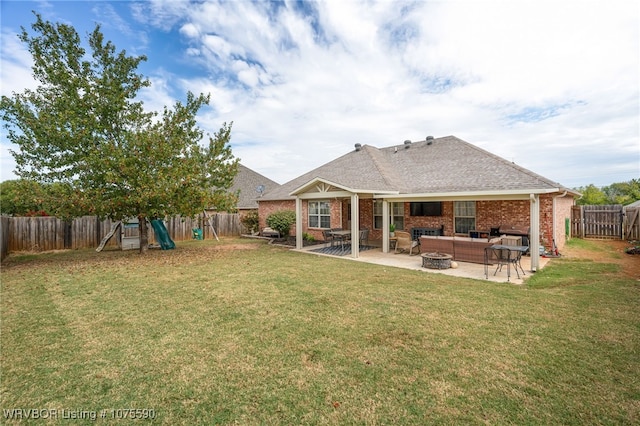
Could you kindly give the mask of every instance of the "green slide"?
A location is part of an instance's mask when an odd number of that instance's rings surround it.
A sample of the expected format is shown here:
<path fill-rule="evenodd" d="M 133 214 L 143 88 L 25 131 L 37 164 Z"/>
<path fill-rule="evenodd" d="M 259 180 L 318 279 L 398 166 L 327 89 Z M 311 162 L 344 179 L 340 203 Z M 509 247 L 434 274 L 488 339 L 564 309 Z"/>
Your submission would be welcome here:
<path fill-rule="evenodd" d="M 172 241 L 164 224 L 161 220 L 151 220 L 151 224 L 154 230 L 156 239 L 160 244 L 162 250 L 167 250 L 175 248 L 175 243 Z"/>

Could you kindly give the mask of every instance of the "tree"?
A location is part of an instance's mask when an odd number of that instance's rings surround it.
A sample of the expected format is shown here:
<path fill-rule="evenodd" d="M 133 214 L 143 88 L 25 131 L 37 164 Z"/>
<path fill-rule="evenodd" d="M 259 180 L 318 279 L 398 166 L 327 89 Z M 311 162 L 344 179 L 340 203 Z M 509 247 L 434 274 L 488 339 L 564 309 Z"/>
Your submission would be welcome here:
<path fill-rule="evenodd" d="M 0 183 L 0 212 L 4 215 L 14 215 L 25 216 L 32 215 L 36 212 L 43 212 L 48 213 L 49 209 L 46 205 L 46 187 L 36 182 L 22 179 L 17 180 L 8 180 Z"/>
<path fill-rule="evenodd" d="M 640 200 L 640 179 L 632 179 L 631 181 L 627 182 L 614 183 L 608 186 L 603 188 L 603 190 L 611 204 L 617 204 L 626 205 L 638 200 Z"/>
<path fill-rule="evenodd" d="M 578 199 L 576 203 L 579 205 L 602 205 L 607 204 L 606 194 L 600 189 L 591 183 L 589 186 L 583 187 L 578 188 L 578 192 L 582 193 L 582 197 Z"/>
<path fill-rule="evenodd" d="M 582 193 L 582 197 L 576 201 L 578 205 L 602 205 L 617 204 L 626 205 L 638 200 L 640 200 L 640 179 L 633 179 L 627 182 L 614 183 L 601 189 L 592 184 L 585 187 L 577 188 L 578 192 Z"/>
<path fill-rule="evenodd" d="M 138 217 L 140 225 L 140 251 L 144 252 L 148 245 L 146 220 L 177 215 L 193 215 L 210 206 L 225 211 L 235 204 L 234 196 L 228 192 L 238 168 L 229 145 L 232 124 L 224 123 L 214 137 L 208 136 L 208 146 L 200 146 L 205 133 L 197 126 L 196 116 L 201 107 L 209 103 L 209 96 L 187 93 L 186 103 L 176 102 L 172 109 L 165 107 L 162 113 L 144 111 L 142 102 L 135 99 L 141 88 L 150 86 L 150 81 L 135 71 L 145 56 L 131 57 L 124 51 L 117 53 L 114 44 L 105 41 L 98 24 L 88 38 L 90 56 L 81 45 L 80 38 L 74 28 L 68 25 L 43 21 L 38 13 L 32 28 L 36 34 L 32 37 L 23 27 L 19 39 L 26 44 L 34 60 L 33 75 L 39 83 L 37 89 L 1 97 L 0 110 L 10 140 L 20 148 L 12 152 L 17 164 L 17 176 L 42 183 L 56 183 L 57 202 L 52 208 L 52 214 L 69 217 L 90 213 L 116 220 Z"/>

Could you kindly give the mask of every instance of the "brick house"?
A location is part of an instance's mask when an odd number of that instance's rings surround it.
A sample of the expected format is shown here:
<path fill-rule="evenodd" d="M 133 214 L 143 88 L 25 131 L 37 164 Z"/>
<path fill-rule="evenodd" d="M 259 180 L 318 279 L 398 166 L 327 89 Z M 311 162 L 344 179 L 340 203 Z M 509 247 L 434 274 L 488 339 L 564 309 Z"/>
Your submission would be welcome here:
<path fill-rule="evenodd" d="M 259 201 L 260 228 L 266 226 L 266 217 L 277 210 L 295 210 L 297 219 L 292 235 L 296 235 L 297 247 L 302 248 L 302 234 L 306 233 L 322 240 L 322 230 L 329 228 L 350 229 L 354 235 L 360 229 L 369 228 L 371 240 L 380 240 L 384 252 L 389 252 L 389 224 L 394 223 L 397 229 L 409 230 L 424 228 L 441 229 L 441 235 L 465 235 L 479 231 L 483 234 L 507 225 L 529 228 L 530 253 L 539 253 L 540 242 L 550 249 L 554 241 L 559 250 L 566 243 L 565 220 L 571 217 L 571 207 L 579 193 L 453 136 L 439 138 L 428 137 L 418 142 L 406 141 L 402 144 L 383 148 L 357 144 L 354 150 L 334 160 L 265 193 Z M 358 258 L 359 252 L 358 245 L 353 243 L 351 255 Z M 538 267 L 538 256 L 532 256 L 532 270 Z"/>

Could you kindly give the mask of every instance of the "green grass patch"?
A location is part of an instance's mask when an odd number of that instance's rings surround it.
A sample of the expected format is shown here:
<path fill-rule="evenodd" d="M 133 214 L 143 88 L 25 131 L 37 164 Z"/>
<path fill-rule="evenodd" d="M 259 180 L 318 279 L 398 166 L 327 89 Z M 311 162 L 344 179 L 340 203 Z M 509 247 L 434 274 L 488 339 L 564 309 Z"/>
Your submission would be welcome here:
<path fill-rule="evenodd" d="M 179 243 L 176 251 L 152 251 L 146 256 L 118 251 L 95 252 L 88 250 L 9 258 L 2 266 L 1 301 L 2 409 L 107 410 L 125 408 L 155 409 L 156 422 L 162 424 L 549 424 L 634 424 L 640 418 L 640 320 L 636 311 L 640 301 L 638 282 L 620 276 L 616 265 L 557 259 L 520 287 L 451 277 L 293 252 L 252 240 L 227 239 Z M 3 423 L 12 423 L 3 411 Z"/>

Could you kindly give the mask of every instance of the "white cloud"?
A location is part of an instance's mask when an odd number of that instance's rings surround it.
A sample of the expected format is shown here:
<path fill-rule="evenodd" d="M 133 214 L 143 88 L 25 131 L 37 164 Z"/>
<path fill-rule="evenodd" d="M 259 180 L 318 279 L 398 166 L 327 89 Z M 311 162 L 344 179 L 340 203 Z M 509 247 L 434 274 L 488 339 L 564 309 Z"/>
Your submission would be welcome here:
<path fill-rule="evenodd" d="M 0 50 L 2 59 L 0 69 L 0 95 L 12 97 L 12 93 L 20 93 L 27 89 L 34 89 L 38 86 L 31 76 L 31 68 L 33 64 L 32 58 L 29 52 L 19 40 L 16 34 L 19 31 L 15 28 L 3 27 L 0 42 Z M 11 149 L 16 150 L 17 148 L 10 143 L 6 137 L 6 131 L 3 127 L 0 133 L 0 181 L 18 178 L 13 174 L 16 164 L 9 150 Z"/>
<path fill-rule="evenodd" d="M 606 185 L 611 175 L 586 172 L 579 182 L 571 177 L 595 162 L 602 171 L 602 162 L 589 146 L 617 150 L 629 159 L 620 168 L 632 177 L 638 170 L 638 109 L 638 24 L 637 7 L 624 2 L 593 2 L 586 5 L 569 2 L 487 2 L 417 3 L 403 12 L 397 3 L 319 2 L 316 25 L 322 25 L 321 34 L 314 32 L 310 18 L 288 11 L 274 17 L 265 37 L 264 21 L 246 19 L 225 6 L 224 23 L 196 11 L 192 19 L 219 30 L 220 37 L 247 48 L 246 54 L 260 62 L 274 83 L 248 93 L 236 88 L 235 93 L 251 103 L 236 102 L 226 116 L 235 120 L 237 152 L 249 166 L 282 182 L 346 152 L 357 142 L 385 146 L 404 140 L 455 134 L 548 177 L 577 185 L 587 177 Z M 274 157 L 298 160 L 284 167 Z M 291 38 L 292 49 L 283 49 L 284 34 Z M 616 138 L 611 138 L 607 127 L 617 127 Z M 271 147 L 258 151 L 257 142 Z M 242 2 L 243 14 L 251 4 Z"/>
<path fill-rule="evenodd" d="M 200 33 L 198 29 L 195 25 L 191 23 L 187 23 L 180 28 L 180 33 L 187 37 L 194 39 L 198 37 L 199 37 Z"/>
<path fill-rule="evenodd" d="M 291 2 L 207 1 L 200 3 L 153 1 L 132 5 L 138 24 L 149 34 L 158 29 L 181 44 L 192 68 L 182 74 L 165 63 L 180 60 L 149 51 L 149 65 L 158 69 L 152 74 L 153 88 L 144 92 L 145 105 L 160 109 L 185 91 L 211 93 L 211 109 L 202 110 L 201 125 L 212 134 L 225 122 L 234 122 L 232 141 L 234 152 L 247 166 L 281 183 L 350 151 L 357 142 L 381 147 L 427 137 L 455 135 L 565 185 L 608 184 L 640 177 L 639 106 L 639 5 L 622 0 L 594 1 L 489 1 L 481 2 L 461 1 L 435 2 L 349 1 Z M 3 51 L 3 86 L 5 58 Z"/>

